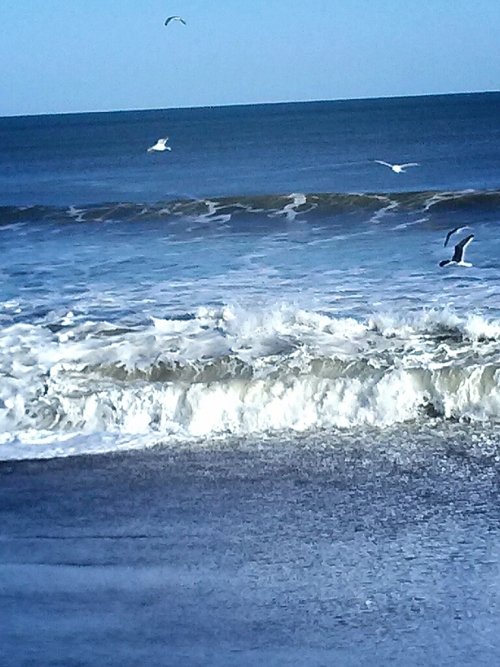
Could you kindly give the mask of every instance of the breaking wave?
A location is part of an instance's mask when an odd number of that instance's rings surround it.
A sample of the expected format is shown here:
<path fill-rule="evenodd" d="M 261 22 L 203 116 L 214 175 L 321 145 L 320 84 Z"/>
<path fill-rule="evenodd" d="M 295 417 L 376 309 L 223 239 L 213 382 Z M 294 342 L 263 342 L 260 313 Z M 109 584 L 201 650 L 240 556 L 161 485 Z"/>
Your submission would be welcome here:
<path fill-rule="evenodd" d="M 249 435 L 290 430 L 300 432 L 312 429 L 349 428 L 366 425 L 382 428 L 407 421 L 448 420 L 497 422 L 500 418 L 500 322 L 473 315 L 463 318 L 452 312 L 431 310 L 403 318 L 384 314 L 362 321 L 307 311 L 284 305 L 274 310 L 244 310 L 229 306 L 219 309 L 200 308 L 197 312 L 171 319 L 154 319 L 146 325 L 123 329 L 103 322 L 75 321 L 70 317 L 45 325 L 15 324 L 0 331 L 0 458 L 21 443 L 62 442 L 69 437 L 112 434 L 157 439 Z"/>

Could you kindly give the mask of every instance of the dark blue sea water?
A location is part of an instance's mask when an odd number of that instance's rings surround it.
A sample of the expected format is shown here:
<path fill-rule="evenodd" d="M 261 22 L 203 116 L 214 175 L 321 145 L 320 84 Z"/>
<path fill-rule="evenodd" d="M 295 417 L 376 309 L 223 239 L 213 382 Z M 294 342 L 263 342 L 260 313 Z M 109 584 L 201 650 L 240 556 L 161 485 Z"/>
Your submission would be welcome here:
<path fill-rule="evenodd" d="M 491 664 L 499 659 L 499 600 L 500 238 L 500 93 L 391 99 L 10 118 L 0 118 L 0 623 L 4 631 L 2 665 L 252 665 Z M 470 234 L 463 265 L 438 266 Z M 147 152 L 158 138 L 167 136 L 171 152 Z M 415 164 L 399 174 L 377 161 Z M 460 227 L 445 248 L 446 233 Z"/>
<path fill-rule="evenodd" d="M 498 162 L 500 93 L 227 107 L 4 118 L 0 120 L 0 181 L 2 204 L 29 205 L 73 205 L 109 202 L 153 202 L 180 198 L 266 194 L 362 192 L 432 191 L 498 188 Z M 394 162 L 422 162 L 422 168 L 410 171 L 403 180 L 371 163 L 374 158 Z M 151 155 L 145 149 L 167 134 L 172 153 Z"/>

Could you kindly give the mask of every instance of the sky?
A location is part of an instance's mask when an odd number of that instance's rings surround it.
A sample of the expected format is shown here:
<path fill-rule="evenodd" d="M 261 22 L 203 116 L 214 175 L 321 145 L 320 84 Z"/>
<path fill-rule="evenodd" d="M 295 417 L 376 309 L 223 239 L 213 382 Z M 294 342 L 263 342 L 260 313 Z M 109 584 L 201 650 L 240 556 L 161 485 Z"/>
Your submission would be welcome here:
<path fill-rule="evenodd" d="M 324 100 L 500 90 L 500 1 L 489 0 L 0 0 L 2 35 L 0 42 L 0 116 L 128 109 L 166 108 L 289 101 Z M 166 16 L 180 14 L 188 23 L 173 22 L 164 27 Z"/>

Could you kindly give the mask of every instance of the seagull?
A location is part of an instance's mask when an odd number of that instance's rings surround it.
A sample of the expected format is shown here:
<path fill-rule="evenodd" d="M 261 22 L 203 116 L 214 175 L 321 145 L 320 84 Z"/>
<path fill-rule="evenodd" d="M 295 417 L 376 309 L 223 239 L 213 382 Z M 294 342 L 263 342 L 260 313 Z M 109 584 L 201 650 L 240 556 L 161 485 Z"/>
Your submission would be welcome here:
<path fill-rule="evenodd" d="M 161 138 L 157 140 L 156 144 L 155 144 L 147 149 L 148 152 L 152 152 L 155 151 L 160 152 L 168 150 L 169 152 L 171 149 L 171 147 L 166 145 L 167 140 L 168 142 L 168 137 L 164 138 Z"/>
<path fill-rule="evenodd" d="M 470 226 L 465 225 L 467 226 L 461 226 L 453 228 L 452 230 L 447 233 L 444 243 L 445 248 L 451 236 L 462 231 L 466 229 L 470 229 Z"/>
<path fill-rule="evenodd" d="M 178 16 L 171 16 L 167 18 L 164 25 L 166 26 L 170 23 L 169 22 L 174 20 L 179 21 L 183 24 L 186 25 L 186 22 L 182 17 Z"/>
<path fill-rule="evenodd" d="M 459 266 L 470 267 L 472 266 L 472 264 L 464 261 L 465 248 L 469 245 L 474 238 L 474 234 L 470 234 L 459 242 L 454 249 L 454 253 L 451 260 L 443 260 L 439 262 L 439 266 L 442 267 L 452 264 L 455 264 Z"/>
<path fill-rule="evenodd" d="M 392 164 L 384 161 L 378 160 L 373 160 L 382 165 L 389 167 L 393 172 L 398 173 L 404 173 L 407 168 L 413 166 L 419 166 L 419 163 L 413 162 L 401 164 Z"/>

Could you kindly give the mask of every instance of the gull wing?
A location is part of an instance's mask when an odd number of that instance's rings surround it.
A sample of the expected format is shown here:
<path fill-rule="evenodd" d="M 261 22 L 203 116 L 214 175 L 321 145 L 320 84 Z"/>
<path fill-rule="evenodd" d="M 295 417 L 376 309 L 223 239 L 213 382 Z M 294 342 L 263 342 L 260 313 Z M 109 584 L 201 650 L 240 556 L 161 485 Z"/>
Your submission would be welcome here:
<path fill-rule="evenodd" d="M 186 25 L 186 21 L 179 16 L 171 16 L 167 18 L 164 24 L 166 26 L 168 25 L 170 21 L 176 20 L 179 21 L 185 25 Z"/>
<path fill-rule="evenodd" d="M 456 233 L 460 232 L 467 229 L 471 229 L 472 228 L 468 225 L 464 225 L 462 226 L 458 226 L 449 231 L 446 237 L 444 244 L 444 246 L 446 246 L 451 236 Z"/>
<path fill-rule="evenodd" d="M 380 160 L 375 160 L 373 161 L 382 165 L 387 166 L 391 168 L 393 167 L 393 165 L 387 162 Z"/>
<path fill-rule="evenodd" d="M 463 260 L 465 254 L 465 250 L 467 246 L 471 243 L 474 238 L 474 234 L 470 234 L 459 242 L 455 247 L 453 256 L 451 261 L 459 262 Z"/>
<path fill-rule="evenodd" d="M 411 163 L 406 163 L 399 165 L 403 168 L 414 166 L 420 166 L 420 164 L 415 162 L 409 162 Z"/>
<path fill-rule="evenodd" d="M 446 238 L 444 242 L 444 248 L 447 245 L 449 240 L 452 235 L 459 231 L 459 229 L 461 228 L 458 227 L 454 228 L 447 233 Z"/>

